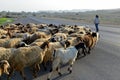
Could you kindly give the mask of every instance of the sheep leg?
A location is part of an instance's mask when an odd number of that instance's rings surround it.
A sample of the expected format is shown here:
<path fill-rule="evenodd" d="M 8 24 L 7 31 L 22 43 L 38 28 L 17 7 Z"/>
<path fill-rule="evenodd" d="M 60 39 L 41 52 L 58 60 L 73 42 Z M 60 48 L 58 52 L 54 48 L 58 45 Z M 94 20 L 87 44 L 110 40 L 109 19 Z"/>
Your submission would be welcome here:
<path fill-rule="evenodd" d="M 53 71 L 51 67 L 49 75 L 47 79 L 48 80 L 50 80 L 51 74 L 52 76 L 52 71 Z"/>
<path fill-rule="evenodd" d="M 35 68 L 37 72 L 41 69 L 40 68 L 39 64 L 37 64 L 36 63 Z"/>
<path fill-rule="evenodd" d="M 84 48 L 83 47 L 82 52 L 84 55 L 85 57 L 86 55 L 86 48 Z"/>
<path fill-rule="evenodd" d="M 72 73 L 72 65 L 70 65 L 70 67 L 68 69 L 69 73 Z"/>
<path fill-rule="evenodd" d="M 50 76 L 51 77 L 53 72 L 56 71 L 57 67 L 59 66 L 60 60 L 58 58 L 54 60 L 52 64 L 52 67 L 48 76 L 47 80 L 50 80 Z"/>
<path fill-rule="evenodd" d="M 33 75 L 35 79 L 37 76 L 37 74 L 40 69 L 40 68 L 39 64 L 35 64 L 35 66 L 33 68 Z"/>
<path fill-rule="evenodd" d="M 10 79 L 14 71 L 11 67 L 9 74 L 7 78 L 7 80 L 11 80 Z"/>
<path fill-rule="evenodd" d="M 88 50 L 88 54 L 90 54 L 91 48 L 89 46 Z"/>
<path fill-rule="evenodd" d="M 79 58 L 80 54 L 80 50 L 78 50 L 77 58 Z"/>
<path fill-rule="evenodd" d="M 69 74 L 70 73 L 72 73 L 72 66 L 75 61 L 75 59 L 69 61 L 70 67 L 68 67 Z"/>
<path fill-rule="evenodd" d="M 23 78 L 24 80 L 28 80 L 27 79 L 25 75 L 23 69 L 22 71 L 21 69 L 20 74 Z"/>
<path fill-rule="evenodd" d="M 47 71 L 46 63 L 43 62 L 42 64 L 45 71 Z"/>
<path fill-rule="evenodd" d="M 60 71 L 60 67 L 57 67 L 56 69 L 60 77 L 61 75 L 62 77 L 62 73 Z"/>
<path fill-rule="evenodd" d="M 36 78 L 37 77 L 37 73 L 36 75 L 38 69 L 37 68 L 35 64 L 35 68 L 34 66 L 32 72 L 33 70 L 33 77 Z"/>

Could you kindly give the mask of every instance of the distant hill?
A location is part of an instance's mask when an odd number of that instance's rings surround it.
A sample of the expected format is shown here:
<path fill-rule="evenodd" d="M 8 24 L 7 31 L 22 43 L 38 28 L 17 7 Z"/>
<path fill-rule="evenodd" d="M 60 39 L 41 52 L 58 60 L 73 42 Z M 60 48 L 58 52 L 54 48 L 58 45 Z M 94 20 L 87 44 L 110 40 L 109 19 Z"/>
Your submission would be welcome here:
<path fill-rule="evenodd" d="M 66 10 L 50 10 L 40 11 L 42 10 L 38 11 L 38 13 L 41 12 L 51 12 L 49 13 L 57 12 L 61 12 L 59 13 L 64 12 L 90 12 L 88 11 L 92 12 L 96 12 L 95 11 L 99 12 L 103 11 L 102 12 L 104 11 L 107 12 L 105 11 L 110 12 L 116 12 L 120 11 L 120 8 L 116 9 L 103 9 L 99 10 L 89 9 L 78 9 Z"/>

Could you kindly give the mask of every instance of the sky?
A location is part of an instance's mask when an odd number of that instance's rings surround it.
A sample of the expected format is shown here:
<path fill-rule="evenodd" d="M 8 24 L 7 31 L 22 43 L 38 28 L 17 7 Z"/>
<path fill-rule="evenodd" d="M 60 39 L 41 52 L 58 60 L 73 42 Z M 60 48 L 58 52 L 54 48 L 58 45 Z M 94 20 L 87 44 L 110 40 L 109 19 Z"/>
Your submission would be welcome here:
<path fill-rule="evenodd" d="M 120 5 L 119 0 L 0 0 L 0 11 L 13 11 L 18 12 L 22 11 L 31 12 L 48 10 L 66 10 L 81 9 L 92 9 L 96 10 L 103 9 L 113 9 L 120 8 Z"/>

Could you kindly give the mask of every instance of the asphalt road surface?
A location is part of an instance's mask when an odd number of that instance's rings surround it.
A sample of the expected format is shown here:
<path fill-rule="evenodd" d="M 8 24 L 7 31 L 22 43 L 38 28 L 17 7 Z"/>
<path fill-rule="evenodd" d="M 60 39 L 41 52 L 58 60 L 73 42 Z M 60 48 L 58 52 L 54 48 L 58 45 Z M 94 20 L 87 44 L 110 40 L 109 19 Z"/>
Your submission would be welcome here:
<path fill-rule="evenodd" d="M 69 66 L 64 66 L 61 70 L 61 71 L 63 75 L 60 78 L 57 73 L 58 72 L 53 73 L 52 77 L 52 80 L 120 80 L 120 26 L 118 27 L 111 27 L 99 26 L 100 28 L 100 38 L 97 45 L 96 45 L 94 49 L 92 49 L 91 54 L 86 56 L 86 57 L 80 59 L 75 62 L 73 66 L 73 72 L 70 74 L 68 74 L 67 67 Z M 16 23 L 19 22 L 21 22 L 25 24 L 30 22 L 37 23 L 45 23 L 49 24 L 52 23 L 57 25 L 60 24 L 68 24 L 73 25 L 78 24 L 76 25 L 81 25 L 80 22 L 68 21 L 64 20 L 52 19 L 34 18 L 30 17 L 32 18 L 21 19 L 16 21 Z M 49 72 L 48 71 L 44 71 L 41 65 L 41 69 L 37 78 L 33 79 L 36 80 L 46 80 Z M 33 80 L 32 75 L 31 77 L 31 72 L 29 68 L 27 68 L 25 69 L 25 73 L 27 76 L 28 80 Z M 12 80 L 22 80 L 21 77 L 18 72 L 15 72 L 13 76 L 12 75 Z M 92 25 L 89 26 L 94 30 L 94 26 Z M 5 75 L 2 79 L 2 80 L 6 80 Z M 82 25 L 84 25 L 83 23 Z"/>

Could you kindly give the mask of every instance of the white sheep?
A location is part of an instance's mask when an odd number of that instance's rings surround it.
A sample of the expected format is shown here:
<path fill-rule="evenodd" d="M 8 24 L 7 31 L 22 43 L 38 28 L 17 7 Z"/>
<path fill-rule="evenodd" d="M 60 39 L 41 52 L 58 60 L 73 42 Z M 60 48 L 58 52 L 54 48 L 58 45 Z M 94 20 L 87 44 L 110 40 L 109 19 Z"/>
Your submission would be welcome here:
<path fill-rule="evenodd" d="M 65 48 L 69 46 L 70 44 L 70 42 L 68 41 L 63 41 L 59 42 L 51 42 L 49 43 L 49 47 L 45 54 L 44 61 L 43 59 L 43 64 L 45 71 L 47 68 L 46 69 L 46 64 L 48 61 L 52 61 L 53 59 L 52 54 L 54 50 L 54 49 L 61 48 Z"/>
<path fill-rule="evenodd" d="M 61 63 L 64 64 L 68 63 L 70 66 L 68 69 L 68 70 L 71 74 L 72 70 L 72 66 L 76 59 L 77 55 L 79 49 L 84 47 L 84 43 L 80 43 L 74 46 L 71 46 L 65 49 L 63 48 L 55 49 L 53 53 L 54 60 L 53 61 L 52 65 L 52 69 L 51 69 L 48 77 L 47 80 L 50 80 L 50 78 L 52 74 L 53 71 L 57 70 L 59 75 L 61 76 L 62 75 L 59 68 Z"/>

